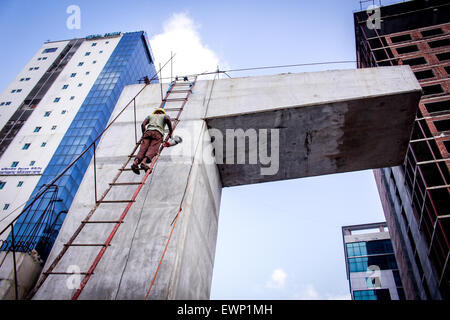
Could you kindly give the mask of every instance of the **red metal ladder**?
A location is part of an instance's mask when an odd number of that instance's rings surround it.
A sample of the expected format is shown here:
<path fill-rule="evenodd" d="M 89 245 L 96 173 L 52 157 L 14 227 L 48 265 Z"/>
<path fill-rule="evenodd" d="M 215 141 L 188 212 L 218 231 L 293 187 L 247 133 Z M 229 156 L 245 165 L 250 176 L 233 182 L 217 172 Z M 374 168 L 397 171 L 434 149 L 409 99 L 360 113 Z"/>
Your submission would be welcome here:
<path fill-rule="evenodd" d="M 148 169 L 140 182 L 117 182 L 122 172 L 132 170 L 127 167 L 130 161 L 135 155 L 135 153 L 139 146 L 138 142 L 127 160 L 122 166 L 119 171 L 95 205 L 81 222 L 79 226 L 69 240 L 63 247 L 48 269 L 43 273 L 41 278 L 32 291 L 28 294 L 27 298 L 31 299 L 50 275 L 72 275 L 76 274 L 85 275 L 79 287 L 73 295 L 72 300 L 77 300 L 89 280 L 94 273 L 97 266 L 107 249 L 111 244 L 114 237 L 140 192 L 148 177 L 151 173 L 162 151 L 165 147 L 163 142 L 157 154 L 153 159 Z M 100 247 L 101 248 L 88 271 L 76 273 L 53 271 L 70 247 L 75 246 Z M 178 111 L 177 115 L 173 122 L 173 129 L 174 131 L 180 121 L 180 116 L 191 94 L 197 80 L 195 75 L 193 82 L 185 81 L 173 81 L 166 93 L 165 97 L 160 104 L 160 108 L 171 111 Z M 113 229 L 110 233 L 105 242 L 88 244 L 78 243 L 74 243 L 86 224 L 92 223 L 110 223 L 115 224 Z M 102 203 L 128 203 L 118 220 L 90 220 L 96 210 Z M 107 195 L 112 188 L 119 185 L 138 185 L 131 199 L 123 200 L 104 200 Z M 164 108 L 167 102 L 182 102 L 181 107 L 177 108 Z M 169 96 L 173 93 L 186 93 L 185 98 L 181 98 L 169 99 Z M 180 87 L 184 89 L 177 90 L 176 87 Z M 167 142 L 168 138 L 167 136 L 164 142 Z"/>

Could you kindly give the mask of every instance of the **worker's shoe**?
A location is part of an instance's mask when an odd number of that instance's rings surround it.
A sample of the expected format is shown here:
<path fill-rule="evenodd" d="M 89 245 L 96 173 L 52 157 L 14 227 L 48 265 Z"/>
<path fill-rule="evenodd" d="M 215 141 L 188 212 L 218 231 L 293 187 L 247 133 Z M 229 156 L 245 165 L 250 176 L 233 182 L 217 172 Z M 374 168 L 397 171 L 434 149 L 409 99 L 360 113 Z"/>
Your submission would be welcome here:
<path fill-rule="evenodd" d="M 140 173 L 138 165 L 133 163 L 131 166 L 131 170 L 136 174 L 139 175 Z"/>
<path fill-rule="evenodd" d="M 143 162 L 140 164 L 140 165 L 143 170 L 148 171 L 150 168 L 148 165 Z"/>

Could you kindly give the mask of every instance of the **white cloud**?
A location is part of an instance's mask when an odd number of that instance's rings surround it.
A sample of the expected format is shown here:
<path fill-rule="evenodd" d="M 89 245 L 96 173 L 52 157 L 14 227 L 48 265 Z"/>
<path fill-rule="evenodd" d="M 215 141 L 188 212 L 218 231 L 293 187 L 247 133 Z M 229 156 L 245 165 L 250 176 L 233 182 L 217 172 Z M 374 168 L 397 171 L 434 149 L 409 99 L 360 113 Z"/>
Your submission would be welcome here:
<path fill-rule="evenodd" d="M 294 294 L 294 299 L 303 300 L 319 300 L 319 294 L 316 290 L 314 286 L 311 284 L 309 284 L 305 286 L 303 290 L 299 293 Z"/>
<path fill-rule="evenodd" d="M 217 54 L 202 42 L 198 29 L 200 28 L 187 13 L 175 13 L 163 24 L 163 32 L 154 36 L 149 40 L 156 60 L 155 67 L 159 71 L 159 63 L 163 64 L 170 59 L 171 51 L 176 55 L 173 60 L 173 76 L 200 73 L 207 71 L 216 71 L 218 64 L 222 70 L 226 67 L 226 63 L 220 60 Z M 170 77 L 170 62 L 163 70 L 162 77 Z M 203 80 L 208 77 L 202 77 Z M 168 82 L 167 79 L 162 82 Z"/>
<path fill-rule="evenodd" d="M 271 279 L 267 282 L 266 286 L 269 288 L 281 289 L 282 288 L 285 286 L 285 282 L 287 275 L 283 269 L 279 268 L 280 269 L 276 269 L 272 272 Z"/>

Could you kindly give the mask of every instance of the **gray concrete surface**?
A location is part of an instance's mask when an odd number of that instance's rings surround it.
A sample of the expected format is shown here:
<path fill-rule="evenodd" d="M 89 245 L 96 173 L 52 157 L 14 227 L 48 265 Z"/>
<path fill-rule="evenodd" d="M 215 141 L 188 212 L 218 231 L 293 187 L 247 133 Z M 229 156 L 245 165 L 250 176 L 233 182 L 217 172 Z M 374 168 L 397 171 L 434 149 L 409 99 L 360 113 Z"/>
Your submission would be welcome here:
<path fill-rule="evenodd" d="M 221 192 L 222 186 L 228 186 L 392 165 L 404 157 L 405 142 L 409 137 L 421 89 L 408 66 L 400 67 L 335 71 L 220 80 L 198 81 L 182 115 L 180 124 L 175 133 L 185 139 L 182 144 L 164 150 L 152 174 L 140 193 L 115 237 L 79 299 L 143 299 L 150 285 L 170 233 L 171 224 L 180 206 L 182 211 L 149 299 L 209 299 L 215 252 Z M 261 165 L 221 165 L 218 149 L 213 153 L 212 134 L 231 128 L 280 129 L 280 170 L 273 176 L 260 174 Z M 104 191 L 133 148 L 134 138 L 133 108 L 129 108 L 102 138 L 97 150 L 97 173 L 99 194 Z M 91 163 L 79 189 L 44 269 L 48 266 L 92 207 L 94 200 L 93 172 Z M 55 271 L 77 270 L 86 272 L 98 252 L 99 248 L 71 247 Z M 69 299 L 75 291 L 71 286 L 75 276 L 50 276 L 34 299 Z M 146 88 L 137 100 L 137 117 L 139 124 L 160 102 L 160 85 L 151 85 Z M 78 239 L 78 243 L 103 243 L 113 226 L 104 224 L 87 225 Z M 113 220 L 119 217 L 126 204 L 102 204 L 93 216 L 93 220 Z M 131 85 L 124 89 L 112 116 L 113 118 L 143 85 Z M 107 199 L 129 199 L 136 187 L 125 186 L 113 188 Z M 122 174 L 118 182 L 139 181 L 139 177 L 128 171 Z M 170 102 L 166 108 L 176 107 L 178 103 Z"/>

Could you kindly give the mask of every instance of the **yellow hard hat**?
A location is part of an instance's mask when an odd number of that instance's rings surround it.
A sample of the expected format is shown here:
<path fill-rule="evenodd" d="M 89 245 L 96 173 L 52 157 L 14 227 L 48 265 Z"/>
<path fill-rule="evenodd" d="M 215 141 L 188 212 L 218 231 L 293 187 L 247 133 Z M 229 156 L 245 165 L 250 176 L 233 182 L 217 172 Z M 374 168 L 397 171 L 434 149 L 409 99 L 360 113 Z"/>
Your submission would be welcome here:
<path fill-rule="evenodd" d="M 158 108 L 154 110 L 153 113 L 153 114 L 160 113 L 166 114 L 165 110 L 161 108 Z"/>

